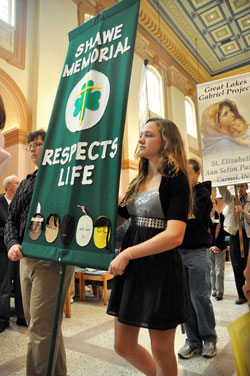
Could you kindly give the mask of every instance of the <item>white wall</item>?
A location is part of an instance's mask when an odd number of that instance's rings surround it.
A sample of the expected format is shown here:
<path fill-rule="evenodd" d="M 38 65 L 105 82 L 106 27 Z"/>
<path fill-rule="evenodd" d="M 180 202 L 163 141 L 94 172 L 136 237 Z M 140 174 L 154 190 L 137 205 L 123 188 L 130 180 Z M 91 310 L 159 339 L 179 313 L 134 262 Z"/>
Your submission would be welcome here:
<path fill-rule="evenodd" d="M 179 130 L 182 136 L 185 146 L 186 151 L 188 151 L 188 139 L 186 127 L 185 103 L 185 97 L 183 93 L 175 87 L 173 86 L 169 86 L 167 92 L 168 92 L 167 99 L 168 97 L 168 102 L 169 118 L 175 123 Z"/>
<path fill-rule="evenodd" d="M 36 97 L 37 107 L 33 116 L 34 128 L 43 128 L 47 129 L 53 105 L 61 74 L 68 47 L 68 32 L 77 27 L 77 7 L 72 1 L 66 0 L 40 0 L 39 17 L 39 22 L 37 35 L 36 52 L 39 58 L 36 64 L 36 72 L 37 90 Z"/>
<path fill-rule="evenodd" d="M 127 111 L 127 124 L 129 131 L 129 138 L 127 141 L 127 148 L 128 146 L 127 153 L 129 155 L 125 155 L 125 159 L 134 160 L 134 154 L 135 150 L 139 137 L 139 133 L 138 100 L 139 90 L 140 86 L 140 82 L 143 64 L 143 60 L 138 55 L 134 54 L 133 64 L 132 69 L 131 76 L 129 93 Z"/>

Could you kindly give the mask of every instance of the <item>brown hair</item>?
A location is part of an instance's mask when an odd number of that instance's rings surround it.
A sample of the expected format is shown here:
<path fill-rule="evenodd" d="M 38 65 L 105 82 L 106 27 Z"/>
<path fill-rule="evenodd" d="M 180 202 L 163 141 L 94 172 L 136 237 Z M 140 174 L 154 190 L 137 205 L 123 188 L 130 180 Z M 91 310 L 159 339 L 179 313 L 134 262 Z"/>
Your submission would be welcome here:
<path fill-rule="evenodd" d="M 29 143 L 37 138 L 39 137 L 37 136 L 41 136 L 41 137 L 44 142 L 46 134 L 46 133 L 43 129 L 39 129 L 39 130 L 32 132 L 28 133 L 27 137 L 27 141 L 28 145 Z"/>
<path fill-rule="evenodd" d="M 3 101 L 1 95 L 0 96 L 0 130 L 3 130 L 5 125 L 6 119 L 6 114 Z"/>
<path fill-rule="evenodd" d="M 201 170 L 201 167 L 199 163 L 196 159 L 188 159 L 188 164 L 191 164 L 192 165 L 195 172 L 196 173 Z"/>
<path fill-rule="evenodd" d="M 235 103 L 230 100 L 225 100 L 219 104 L 218 115 L 218 123 L 220 123 L 220 118 L 222 111 L 225 106 L 229 107 L 230 109 L 234 114 L 236 118 L 242 118 L 244 120 L 240 115 L 237 107 Z"/>
<path fill-rule="evenodd" d="M 182 171 L 186 177 L 189 183 L 190 192 L 190 196 L 189 203 L 190 210 L 192 210 L 192 190 L 188 172 L 187 167 L 187 160 L 183 142 L 182 138 L 178 129 L 176 125 L 171 121 L 166 119 L 156 118 L 150 118 L 144 123 L 154 122 L 157 126 L 161 135 L 162 140 L 163 144 L 163 148 L 161 155 L 159 159 L 157 169 L 163 176 L 167 167 L 171 172 L 171 176 L 175 175 L 180 171 Z M 147 175 L 148 169 L 148 161 L 146 158 L 140 157 L 139 153 L 138 144 L 135 153 L 135 158 L 139 160 L 139 170 L 137 176 L 132 181 L 129 186 L 124 198 L 122 201 L 121 206 L 125 206 L 126 205 L 135 198 L 139 191 L 140 186 L 143 182 Z"/>

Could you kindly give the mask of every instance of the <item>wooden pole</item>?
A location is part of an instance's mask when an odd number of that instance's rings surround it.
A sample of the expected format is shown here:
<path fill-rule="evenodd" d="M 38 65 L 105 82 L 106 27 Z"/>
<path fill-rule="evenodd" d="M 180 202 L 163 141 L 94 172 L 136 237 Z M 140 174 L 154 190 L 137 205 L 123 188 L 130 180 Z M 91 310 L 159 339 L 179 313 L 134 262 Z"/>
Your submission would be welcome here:
<path fill-rule="evenodd" d="M 63 290 L 64 279 L 65 271 L 65 265 L 61 263 L 60 268 L 58 286 L 56 299 L 54 315 L 52 326 L 51 337 L 51 338 L 48 361 L 47 365 L 46 376 L 52 376 L 52 372 L 54 356 L 56 342 L 58 329 L 58 322 L 60 311 L 62 294 Z"/>
<path fill-rule="evenodd" d="M 239 228 L 239 236 L 240 248 L 241 258 L 243 258 L 245 257 L 244 252 L 244 248 L 243 235 L 242 231 L 241 214 L 239 213 L 237 213 L 237 216 Z M 237 185 L 234 185 L 235 193 L 235 201 L 237 206 L 241 204 L 240 203 L 238 195 L 238 189 Z"/>

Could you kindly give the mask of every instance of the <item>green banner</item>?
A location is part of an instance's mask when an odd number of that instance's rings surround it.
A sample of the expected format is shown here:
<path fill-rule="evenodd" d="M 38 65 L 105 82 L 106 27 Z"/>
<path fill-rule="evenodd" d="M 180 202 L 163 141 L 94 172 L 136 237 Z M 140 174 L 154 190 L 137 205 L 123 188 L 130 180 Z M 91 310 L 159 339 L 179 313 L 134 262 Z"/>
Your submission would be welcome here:
<path fill-rule="evenodd" d="M 104 11 L 69 33 L 69 45 L 46 137 L 32 199 L 22 247 L 22 251 L 25 256 L 69 264 L 103 269 L 107 269 L 115 251 L 115 231 L 122 144 L 128 94 L 140 0 L 125 0 Z"/>

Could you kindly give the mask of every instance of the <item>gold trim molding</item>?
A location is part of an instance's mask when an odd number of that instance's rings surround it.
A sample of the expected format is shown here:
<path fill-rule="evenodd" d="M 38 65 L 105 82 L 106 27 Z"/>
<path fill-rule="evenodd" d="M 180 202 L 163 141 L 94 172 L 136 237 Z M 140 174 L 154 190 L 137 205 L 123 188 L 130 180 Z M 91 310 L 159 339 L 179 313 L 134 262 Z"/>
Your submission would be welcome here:
<path fill-rule="evenodd" d="M 205 82 L 211 80 L 211 76 L 209 74 L 197 61 L 190 53 L 184 45 L 168 26 L 161 20 L 159 25 L 159 18 L 156 12 L 149 3 L 145 0 L 141 0 L 141 4 L 139 16 L 139 22 L 142 27 L 169 53 L 185 70 L 188 73 L 198 82 Z"/>
<path fill-rule="evenodd" d="M 167 72 L 167 81 L 168 86 L 172 85 L 179 89 L 186 95 L 187 95 L 191 92 L 191 88 L 186 77 L 178 70 L 173 66 L 169 66 Z"/>
<path fill-rule="evenodd" d="M 143 56 L 145 57 L 143 58 L 152 58 L 154 57 L 152 53 L 151 55 L 149 52 L 150 41 L 146 38 L 140 33 L 137 33 L 136 37 L 135 48 L 136 52 Z"/>
<path fill-rule="evenodd" d="M 4 132 L 3 132 L 5 139 L 5 147 L 8 147 L 19 144 L 26 144 L 27 134 L 28 132 L 24 130 L 16 128 L 14 128 Z"/>

